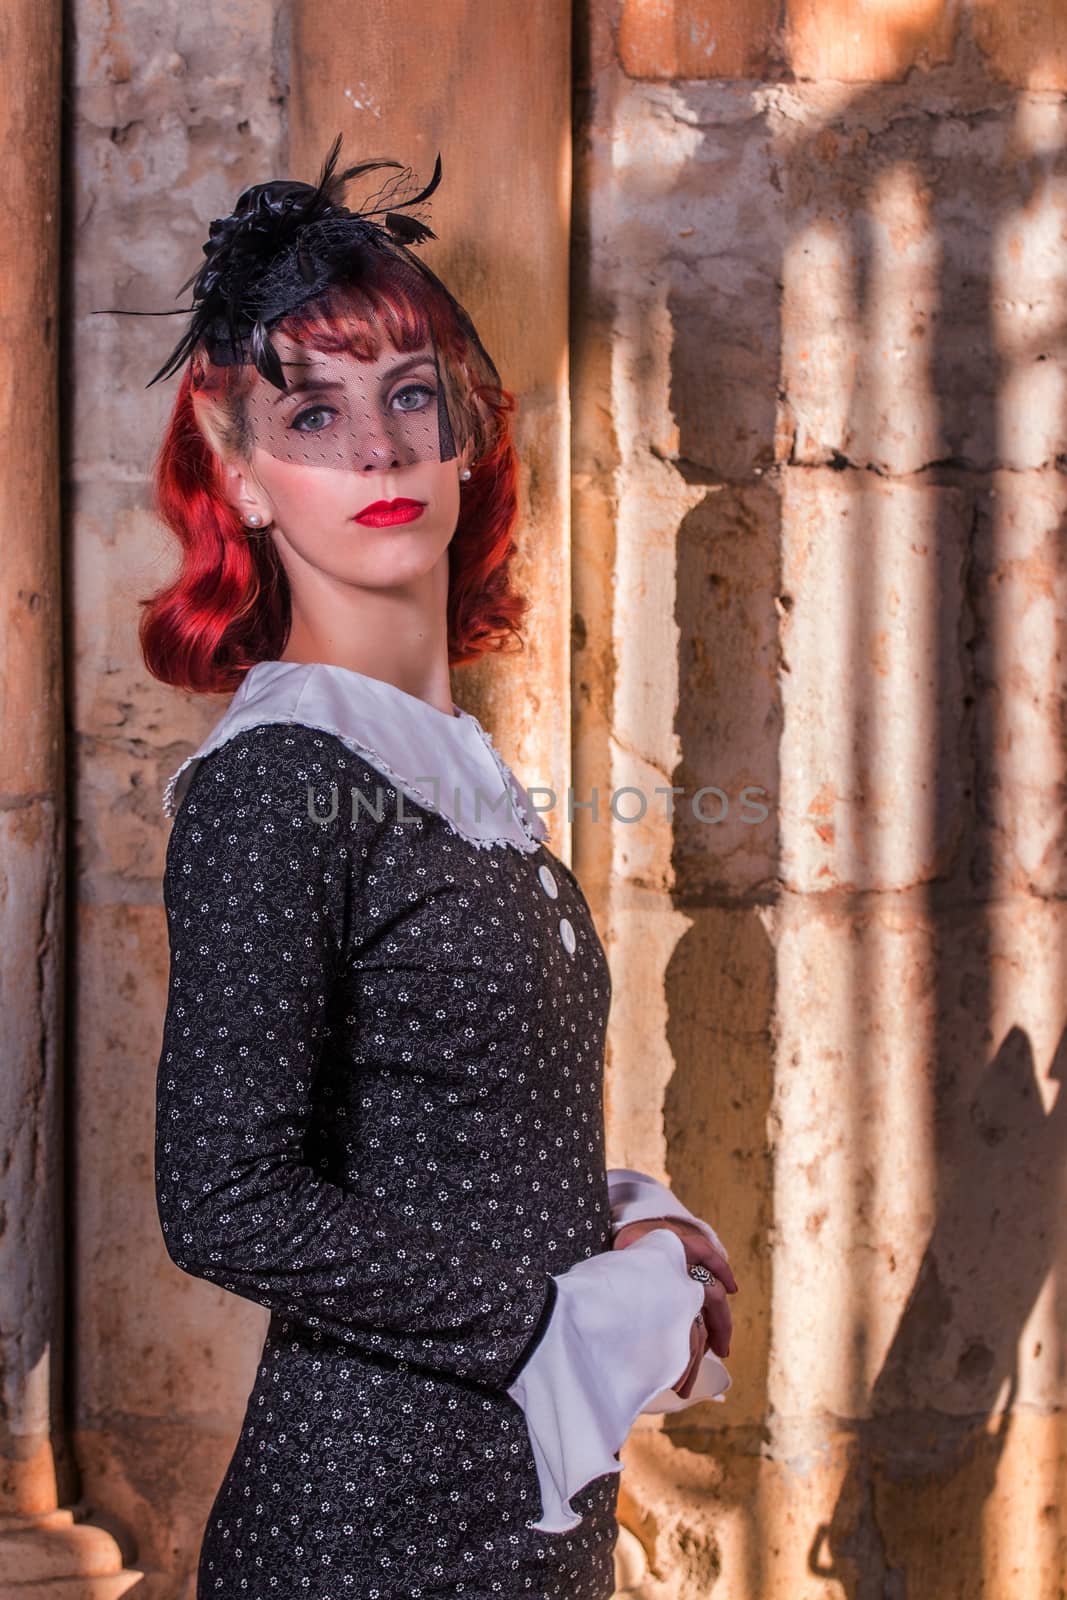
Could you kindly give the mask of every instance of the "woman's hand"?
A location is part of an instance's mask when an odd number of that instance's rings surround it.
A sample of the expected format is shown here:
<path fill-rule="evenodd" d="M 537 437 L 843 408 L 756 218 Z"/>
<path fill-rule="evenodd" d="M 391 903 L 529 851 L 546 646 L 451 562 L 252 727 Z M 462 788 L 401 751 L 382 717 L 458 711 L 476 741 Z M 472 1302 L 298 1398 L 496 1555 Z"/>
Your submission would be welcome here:
<path fill-rule="evenodd" d="M 682 1376 L 672 1387 L 682 1398 L 688 1398 L 699 1373 L 701 1361 L 709 1345 L 713 1352 L 722 1358 L 729 1355 L 732 1332 L 732 1317 L 727 1296 L 737 1292 L 738 1286 L 728 1261 L 713 1245 L 701 1229 L 681 1218 L 665 1217 L 638 1220 L 623 1226 L 615 1236 L 613 1248 L 624 1248 L 655 1228 L 669 1227 L 679 1235 L 685 1247 L 687 1268 L 700 1263 L 714 1275 L 715 1282 L 704 1285 L 704 1305 L 700 1316 L 690 1327 L 690 1362 Z"/>

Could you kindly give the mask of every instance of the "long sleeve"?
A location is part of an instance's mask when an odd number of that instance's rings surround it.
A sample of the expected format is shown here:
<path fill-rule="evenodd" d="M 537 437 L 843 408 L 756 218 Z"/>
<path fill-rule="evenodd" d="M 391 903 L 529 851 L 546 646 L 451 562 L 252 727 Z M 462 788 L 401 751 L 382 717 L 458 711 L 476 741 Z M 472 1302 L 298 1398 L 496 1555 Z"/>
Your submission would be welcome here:
<path fill-rule="evenodd" d="M 547 1532 L 567 1532 L 581 1523 L 569 1500 L 596 1476 L 623 1469 L 617 1455 L 638 1415 L 684 1409 L 703 1400 L 723 1400 L 732 1380 L 716 1354 L 706 1351 L 691 1395 L 683 1399 L 671 1389 L 688 1366 L 691 1325 L 703 1302 L 702 1285 L 688 1274 L 685 1246 L 675 1232 L 664 1229 L 651 1231 L 623 1250 L 602 1253 L 556 1277 L 557 1296 L 546 1329 L 508 1391 L 524 1413 L 538 1471 L 543 1516 L 536 1526 Z M 693 1215 L 664 1184 L 632 1169 L 608 1169 L 613 1237 L 628 1221 L 671 1215 L 697 1222 L 718 1250 L 726 1253 L 710 1225 Z"/>
<path fill-rule="evenodd" d="M 156 1179 L 158 1213 L 168 1254 L 181 1269 L 359 1348 L 503 1388 L 543 1334 L 555 1297 L 554 1281 L 518 1259 L 453 1239 L 440 1216 L 409 1222 L 397 1216 L 392 1199 L 348 1191 L 322 1178 L 302 1158 L 316 1065 L 330 1032 L 330 996 L 360 909 L 353 888 L 376 819 L 365 813 L 343 828 L 310 819 L 308 781 L 322 771 L 322 738 L 299 726 L 274 725 L 246 732 L 204 760 L 177 816 L 168 846 L 164 890 L 171 955 L 170 988 L 157 1076 Z"/>

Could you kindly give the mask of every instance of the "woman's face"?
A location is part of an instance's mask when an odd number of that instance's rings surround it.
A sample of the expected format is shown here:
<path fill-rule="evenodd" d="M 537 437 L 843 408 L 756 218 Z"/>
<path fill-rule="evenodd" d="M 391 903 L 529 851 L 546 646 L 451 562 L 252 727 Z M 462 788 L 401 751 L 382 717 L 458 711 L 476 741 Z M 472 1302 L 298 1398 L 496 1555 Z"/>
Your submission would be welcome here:
<path fill-rule="evenodd" d="M 289 390 L 285 394 L 256 373 L 246 403 L 253 446 L 250 462 L 230 468 L 231 486 L 243 515 L 253 506 L 272 528 L 279 555 L 292 578 L 302 562 L 333 578 L 373 588 L 402 585 L 430 571 L 446 552 L 457 525 L 460 502 L 459 477 L 469 452 L 442 463 L 438 427 L 438 378 L 431 346 L 403 355 L 386 340 L 375 362 L 309 350 L 281 333 L 272 340 L 285 369 Z M 419 502 L 422 508 L 410 521 L 357 521 L 370 504 L 400 500 Z"/>

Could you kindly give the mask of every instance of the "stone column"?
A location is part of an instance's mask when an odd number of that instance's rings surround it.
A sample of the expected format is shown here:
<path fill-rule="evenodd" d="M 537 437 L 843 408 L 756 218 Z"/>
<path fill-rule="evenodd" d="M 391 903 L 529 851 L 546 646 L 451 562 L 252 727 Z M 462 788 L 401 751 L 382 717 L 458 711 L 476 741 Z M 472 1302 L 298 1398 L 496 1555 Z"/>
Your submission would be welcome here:
<path fill-rule="evenodd" d="M 521 466 L 518 581 L 535 598 L 522 663 L 491 661 L 459 675 L 455 698 L 486 722 L 506 758 L 530 785 L 550 784 L 560 801 L 546 816 L 554 847 L 567 857 L 565 800 L 571 765 L 571 633 L 568 306 L 571 145 L 571 0 L 456 0 L 430 7 L 421 0 L 380 0 L 361 6 L 359 27 L 339 28 L 335 4 L 308 0 L 293 11 L 289 165 L 294 176 L 313 178 L 336 133 L 343 130 L 342 164 L 382 156 L 406 162 L 425 183 L 440 151 L 444 177 L 430 204 L 430 222 L 439 239 L 418 248 L 422 257 L 467 307 L 506 387 L 517 395 L 516 439 Z M 355 203 L 379 186 L 373 177 L 349 191 Z"/>
<path fill-rule="evenodd" d="M 0 291 L 3 306 L 0 360 L 0 523 L 5 539 L 0 581 L 0 708 L 4 736 L 0 745 L 0 1447 L 0 1593 L 12 1596 L 25 1590 L 41 1600 L 72 1593 L 71 1580 L 79 1580 L 78 1600 L 111 1600 L 142 1575 L 124 1570 L 112 1536 L 60 1506 L 77 1495 L 63 1433 L 63 1154 L 62 1121 L 63 953 L 65 823 L 60 549 L 58 335 L 61 45 L 60 0 L 13 0 L 6 13 L 0 68 L 0 123 L 10 223 L 0 234 Z"/>

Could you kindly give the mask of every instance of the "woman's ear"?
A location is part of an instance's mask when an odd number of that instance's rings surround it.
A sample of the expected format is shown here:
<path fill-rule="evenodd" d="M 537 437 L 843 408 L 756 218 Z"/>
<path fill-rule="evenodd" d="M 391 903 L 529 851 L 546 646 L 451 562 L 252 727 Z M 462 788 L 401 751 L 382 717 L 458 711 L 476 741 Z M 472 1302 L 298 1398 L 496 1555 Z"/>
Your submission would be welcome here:
<path fill-rule="evenodd" d="M 273 508 L 246 464 L 239 462 L 226 462 L 223 467 L 223 490 L 225 497 L 246 526 L 263 529 L 273 521 Z"/>

